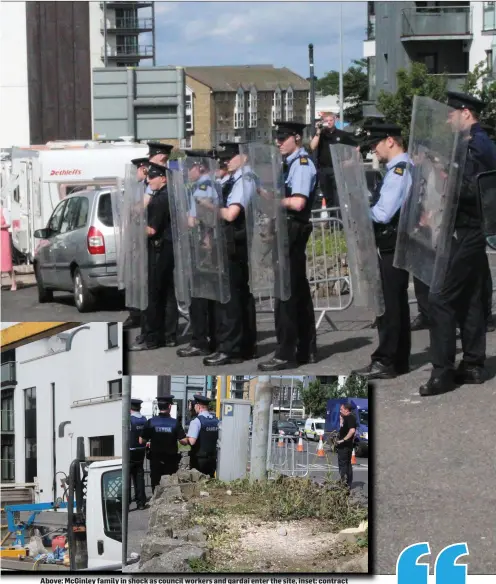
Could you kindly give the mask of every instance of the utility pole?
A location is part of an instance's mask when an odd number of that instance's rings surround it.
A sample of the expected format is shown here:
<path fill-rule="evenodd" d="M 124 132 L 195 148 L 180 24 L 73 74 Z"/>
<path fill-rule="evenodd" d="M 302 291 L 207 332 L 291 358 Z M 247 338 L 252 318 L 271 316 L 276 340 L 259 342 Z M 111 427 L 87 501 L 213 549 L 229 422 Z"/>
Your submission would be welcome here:
<path fill-rule="evenodd" d="M 310 132 L 312 132 L 315 122 L 315 84 L 314 63 L 314 59 L 313 44 L 308 44 L 309 54 L 310 76 Z"/>
<path fill-rule="evenodd" d="M 339 84 L 340 114 L 341 130 L 345 129 L 344 128 L 344 94 L 343 71 L 343 31 L 342 8 L 342 2 L 340 2 L 340 61 Z"/>
<path fill-rule="evenodd" d="M 171 377 L 162 375 L 157 377 L 157 397 L 167 397 L 171 395 Z"/>
<path fill-rule="evenodd" d="M 250 481 L 263 480 L 267 479 L 267 458 L 269 438 L 271 434 L 270 421 L 270 409 L 272 402 L 273 390 L 269 376 L 259 376 L 255 391 L 255 402 L 253 410 L 253 417 L 252 438 L 250 464 Z"/>
<path fill-rule="evenodd" d="M 130 458 L 129 454 L 130 422 L 131 396 L 131 376 L 124 376 L 122 380 L 122 499 L 123 503 L 122 524 L 122 566 L 127 565 L 128 535 L 128 507 L 130 483 Z"/>

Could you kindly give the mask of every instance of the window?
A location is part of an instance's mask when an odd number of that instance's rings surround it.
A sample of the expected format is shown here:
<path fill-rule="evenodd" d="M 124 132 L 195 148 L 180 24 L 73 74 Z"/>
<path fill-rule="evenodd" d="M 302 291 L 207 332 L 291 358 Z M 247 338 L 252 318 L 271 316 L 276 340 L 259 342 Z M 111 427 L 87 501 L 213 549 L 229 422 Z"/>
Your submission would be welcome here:
<path fill-rule="evenodd" d="M 388 67 L 388 54 L 384 54 L 384 83 L 388 83 L 388 72 L 389 74 Z"/>
<path fill-rule="evenodd" d="M 109 397 L 112 398 L 122 397 L 122 379 L 118 379 L 116 380 L 112 380 L 108 382 Z"/>
<path fill-rule="evenodd" d="M 37 475 L 37 425 L 36 414 L 37 410 L 36 395 L 36 388 L 30 388 L 25 390 L 24 395 L 25 423 L 25 483 L 32 483 Z"/>
<path fill-rule="evenodd" d="M 237 92 L 235 100 L 234 117 L 234 129 L 244 128 L 244 90 L 240 87 Z"/>
<path fill-rule="evenodd" d="M 1 453 L 1 482 L 14 482 L 15 478 L 15 453 L 14 436 L 2 436 Z"/>
<path fill-rule="evenodd" d="M 105 536 L 122 543 L 122 470 L 112 470 L 103 474 L 102 479 L 102 503 L 103 525 Z"/>
<path fill-rule="evenodd" d="M 95 457 L 114 456 L 114 435 L 107 435 L 109 436 L 89 437 L 89 444 L 90 456 Z"/>
<path fill-rule="evenodd" d="M 113 219 L 111 199 L 110 194 L 106 193 L 107 194 L 100 195 L 98 203 L 98 217 L 101 222 L 107 227 L 113 227 Z"/>
<path fill-rule="evenodd" d="M 79 197 L 75 197 L 68 200 L 65 209 L 64 213 L 60 227 L 60 234 L 66 233 L 74 229 L 77 221 L 78 216 L 79 204 Z"/>
<path fill-rule="evenodd" d="M 8 393 L 4 391 L 2 392 L 1 407 L 1 432 L 14 432 L 14 400 L 12 391 Z"/>
<path fill-rule="evenodd" d="M 486 65 L 488 72 L 488 74 L 492 74 L 494 70 L 493 61 L 493 50 L 486 50 Z"/>
<path fill-rule="evenodd" d="M 483 11 L 483 31 L 492 31 L 496 30 L 496 2 L 493 1 L 489 2 L 484 2 Z"/>
<path fill-rule="evenodd" d="M 258 101 L 256 88 L 253 87 L 250 91 L 249 98 L 249 104 L 248 108 L 249 116 L 249 128 L 253 128 L 257 127 L 258 113 L 258 106 L 257 101 Z"/>
<path fill-rule="evenodd" d="M 180 145 L 181 149 L 191 149 L 192 147 L 192 136 L 190 135 L 180 141 L 181 142 Z"/>
<path fill-rule="evenodd" d="M 290 86 L 287 90 L 285 96 L 285 117 L 286 121 L 292 121 L 294 116 L 293 109 L 294 97 L 294 93 L 292 87 Z"/>
<path fill-rule="evenodd" d="M 107 322 L 108 334 L 108 349 L 112 349 L 118 347 L 118 323 L 114 322 L 109 322 L 108 324 Z"/>
<path fill-rule="evenodd" d="M 273 95 L 272 116 L 272 125 L 274 125 L 276 121 L 281 120 L 282 116 L 282 96 L 281 89 L 277 88 Z"/>
<path fill-rule="evenodd" d="M 85 197 L 79 197 L 80 205 L 76 228 L 82 228 L 86 226 L 88 217 L 89 205 L 89 200 Z"/>
<path fill-rule="evenodd" d="M 53 213 L 49 220 L 48 227 L 54 234 L 59 232 L 60 225 L 64 209 L 66 205 L 66 201 L 62 201 L 56 208 Z"/>
<path fill-rule="evenodd" d="M 193 106 L 193 92 L 190 88 L 186 86 L 185 105 L 185 128 L 187 132 L 194 132 Z"/>
<path fill-rule="evenodd" d="M 419 53 L 415 60 L 419 62 L 424 64 L 427 68 L 428 74 L 436 74 L 438 71 L 437 65 L 438 61 L 438 57 L 436 53 Z"/>

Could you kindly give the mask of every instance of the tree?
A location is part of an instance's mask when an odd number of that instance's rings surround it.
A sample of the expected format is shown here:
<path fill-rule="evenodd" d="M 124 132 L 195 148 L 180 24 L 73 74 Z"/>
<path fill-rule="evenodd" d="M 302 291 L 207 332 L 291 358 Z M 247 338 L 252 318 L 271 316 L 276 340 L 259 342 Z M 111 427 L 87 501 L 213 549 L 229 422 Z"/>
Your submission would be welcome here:
<path fill-rule="evenodd" d="M 338 382 L 326 385 L 317 380 L 309 383 L 305 389 L 300 383 L 300 393 L 306 412 L 309 412 L 309 417 L 325 417 L 327 402 L 330 399 L 342 398 L 347 397 L 351 398 L 368 397 L 368 382 L 365 378 L 351 374 L 346 380 L 344 386 L 340 387 Z"/>
<path fill-rule="evenodd" d="M 475 96 L 482 100 L 486 105 L 480 116 L 480 122 L 491 126 L 493 129 L 496 128 L 496 80 L 482 82 L 490 73 L 483 60 L 474 67 L 473 72 L 469 72 L 464 86 L 463 91 Z"/>
<path fill-rule="evenodd" d="M 368 76 L 366 71 L 367 63 L 366 59 L 354 60 L 349 68 L 343 75 L 343 93 L 344 99 L 347 104 L 345 121 L 354 123 L 362 118 L 362 103 L 367 99 L 368 91 Z M 323 95 L 339 95 L 339 72 L 334 70 L 325 74 L 325 76 L 316 81 L 316 90 L 321 91 Z"/>

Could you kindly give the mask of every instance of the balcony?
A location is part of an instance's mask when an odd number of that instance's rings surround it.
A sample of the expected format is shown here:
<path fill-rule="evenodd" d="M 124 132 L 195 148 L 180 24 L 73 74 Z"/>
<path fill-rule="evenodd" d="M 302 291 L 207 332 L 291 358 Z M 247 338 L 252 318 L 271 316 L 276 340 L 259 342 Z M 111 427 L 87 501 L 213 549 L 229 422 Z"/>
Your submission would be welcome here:
<path fill-rule="evenodd" d="M 107 49 L 107 59 L 117 60 L 124 59 L 135 59 L 137 60 L 147 58 L 153 58 L 153 45 L 137 45 L 135 46 L 118 46 L 114 48 L 112 47 Z M 105 50 L 103 47 L 102 52 L 102 59 L 104 56 Z"/>
<path fill-rule="evenodd" d="M 1 459 L 1 483 L 14 482 L 15 474 L 15 459 Z"/>
<path fill-rule="evenodd" d="M 107 26 L 104 19 L 101 22 L 101 32 L 103 33 L 106 28 L 107 33 L 117 33 L 121 34 L 132 33 L 141 33 L 153 31 L 153 18 L 116 18 L 115 22 L 107 23 Z"/>
<path fill-rule="evenodd" d="M 439 77 L 443 76 L 447 78 L 447 91 L 462 91 L 466 78 L 467 74 L 459 73 L 443 73 L 441 74 L 431 74 L 432 77 Z"/>
<path fill-rule="evenodd" d="M 114 1 L 112 2 L 100 2 L 100 7 L 103 11 L 104 5 L 109 9 L 136 8 L 138 9 L 143 8 L 147 8 L 152 7 L 153 2 L 139 1 Z"/>
<path fill-rule="evenodd" d="M 1 410 L 1 433 L 15 433 L 14 426 L 14 410 Z"/>
<path fill-rule="evenodd" d="M 419 40 L 440 40 L 472 39 L 472 8 L 468 6 L 454 6 L 452 7 L 416 8 L 407 8 L 402 10 L 402 41 Z"/>
<path fill-rule="evenodd" d="M 7 362 L 1 364 L 1 387 L 3 388 L 8 386 L 17 385 L 16 375 L 16 371 L 15 362 L 11 361 Z"/>
<path fill-rule="evenodd" d="M 484 2 L 483 15 L 483 32 L 496 32 L 496 2 Z"/>

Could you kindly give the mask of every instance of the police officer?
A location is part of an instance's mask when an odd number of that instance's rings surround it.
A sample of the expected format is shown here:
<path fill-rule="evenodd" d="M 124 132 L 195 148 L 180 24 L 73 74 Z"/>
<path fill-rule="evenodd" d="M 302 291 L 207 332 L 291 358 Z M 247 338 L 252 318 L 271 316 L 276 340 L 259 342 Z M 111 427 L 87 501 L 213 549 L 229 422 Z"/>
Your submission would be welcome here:
<path fill-rule="evenodd" d="M 386 163 L 387 171 L 382 182 L 378 186 L 372 198 L 371 214 L 376 240 L 385 306 L 385 313 L 376 320 L 379 338 L 379 345 L 372 355 L 370 365 L 354 373 L 372 379 L 382 379 L 393 378 L 409 371 L 409 362 L 411 347 L 410 317 L 408 295 L 409 273 L 393 266 L 397 235 L 397 230 L 401 206 L 412 185 L 412 179 L 407 169 L 409 158 L 405 152 L 401 135 L 401 128 L 394 124 L 368 125 L 369 137 L 362 145 L 364 149 L 368 147 L 376 154 L 380 162 Z"/>
<path fill-rule="evenodd" d="M 283 157 L 283 173 L 285 189 L 285 197 L 282 202 L 287 211 L 288 219 L 290 276 L 291 284 L 291 297 L 285 301 L 275 299 L 275 326 L 278 345 L 274 357 L 268 361 L 257 365 L 260 371 L 273 371 L 289 368 L 295 360 L 300 364 L 316 362 L 316 332 L 314 308 L 306 272 L 306 246 L 312 230 L 311 212 L 316 192 L 316 169 L 306 150 L 300 145 L 305 123 L 276 121 L 276 142 Z"/>
<path fill-rule="evenodd" d="M 145 486 L 143 465 L 145 456 L 145 446 L 140 443 L 140 438 L 144 429 L 147 419 L 140 413 L 142 400 L 133 398 L 131 400 L 130 423 L 130 477 L 133 481 L 136 505 L 138 509 L 144 509 L 146 504 Z"/>
<path fill-rule="evenodd" d="M 137 339 L 133 345 L 129 347 L 130 351 L 152 350 L 164 346 L 175 346 L 176 342 L 175 336 L 178 324 L 178 304 L 174 302 L 175 312 L 167 317 L 174 320 L 174 329 L 171 325 L 166 332 L 166 307 L 165 300 L 171 295 L 171 291 L 174 287 L 173 273 L 174 269 L 174 261 L 169 203 L 166 181 L 166 167 L 153 163 L 149 163 L 148 180 L 154 192 L 147 209 L 148 259 L 148 305 L 145 313 L 146 325 L 142 338 Z M 167 333 L 172 336 L 167 337 Z"/>
<path fill-rule="evenodd" d="M 173 145 L 157 142 L 151 141 L 147 143 L 149 150 L 148 157 L 150 162 L 164 166 L 168 167 L 168 163 L 171 152 L 173 149 Z"/>
<path fill-rule="evenodd" d="M 183 357 L 206 356 L 215 352 L 215 315 L 216 305 L 214 301 L 206 298 L 192 297 L 189 310 L 192 337 L 189 346 L 182 348 L 177 351 L 178 356 Z M 194 222 L 196 215 L 196 206 L 202 204 L 201 199 L 218 201 L 218 195 L 209 171 L 208 158 L 215 158 L 214 152 L 185 150 L 186 155 L 195 159 L 189 170 L 189 174 L 191 198 L 191 218 Z M 197 282 L 194 287 L 200 287 L 202 282 Z M 196 278 L 200 276 L 195 273 Z"/>
<path fill-rule="evenodd" d="M 486 252 L 486 244 L 483 230 L 480 203 L 476 183 L 477 176 L 482 172 L 496 169 L 496 148 L 478 122 L 478 117 L 484 106 L 482 101 L 470 95 L 456 92 L 448 92 L 448 105 L 456 110 L 450 113 L 448 121 L 456 131 L 461 131 L 462 135 L 460 147 L 465 147 L 468 141 L 468 151 L 463 173 L 448 266 L 443 286 L 439 293 L 429 295 L 430 343 L 433 369 L 429 381 L 420 387 L 419 395 L 428 396 L 453 390 L 458 383 L 483 383 L 488 376 L 484 367 L 486 355 L 486 325 L 483 289 L 487 284 L 489 267 Z M 456 323 L 460 326 L 463 355 L 460 365 L 455 372 L 456 344 Z"/>
<path fill-rule="evenodd" d="M 178 441 L 182 444 L 187 444 L 186 435 L 183 428 L 176 419 L 171 417 L 170 412 L 174 396 L 168 396 L 164 397 L 157 397 L 157 403 L 159 411 L 159 415 L 153 417 L 146 422 L 140 439 L 141 444 L 150 443 L 149 459 L 150 459 L 150 474 L 152 493 L 163 475 L 171 475 L 177 472 L 179 465 L 179 460 Z"/>
<path fill-rule="evenodd" d="M 230 177 L 222 186 L 222 204 L 221 215 L 227 242 L 228 265 L 230 290 L 230 299 L 226 304 L 216 303 L 216 352 L 202 360 L 205 365 L 214 366 L 237 363 L 254 358 L 256 354 L 256 316 L 255 301 L 249 286 L 249 273 L 247 240 L 245 220 L 245 209 L 256 188 L 256 178 L 249 166 L 246 155 L 240 153 L 240 143 L 226 143 L 220 145 L 224 150 L 224 159 L 228 158 L 227 167 Z"/>
<path fill-rule="evenodd" d="M 191 445 L 190 458 L 190 467 L 208 475 L 213 478 L 216 470 L 217 462 L 217 445 L 219 430 L 219 421 L 213 414 L 208 411 L 208 405 L 211 399 L 195 393 L 193 407 L 197 417 L 192 420 L 189 426 L 187 437 L 187 442 Z"/>
<path fill-rule="evenodd" d="M 147 176 L 149 161 L 147 157 L 131 159 L 131 163 L 136 167 L 136 174 L 138 182 L 145 184 L 145 198 L 144 203 L 146 208 L 150 198 L 150 188 L 147 182 Z M 123 329 L 125 330 L 135 328 L 143 325 L 143 317 L 141 311 L 133 307 L 129 307 L 129 316 L 123 324 Z"/>

